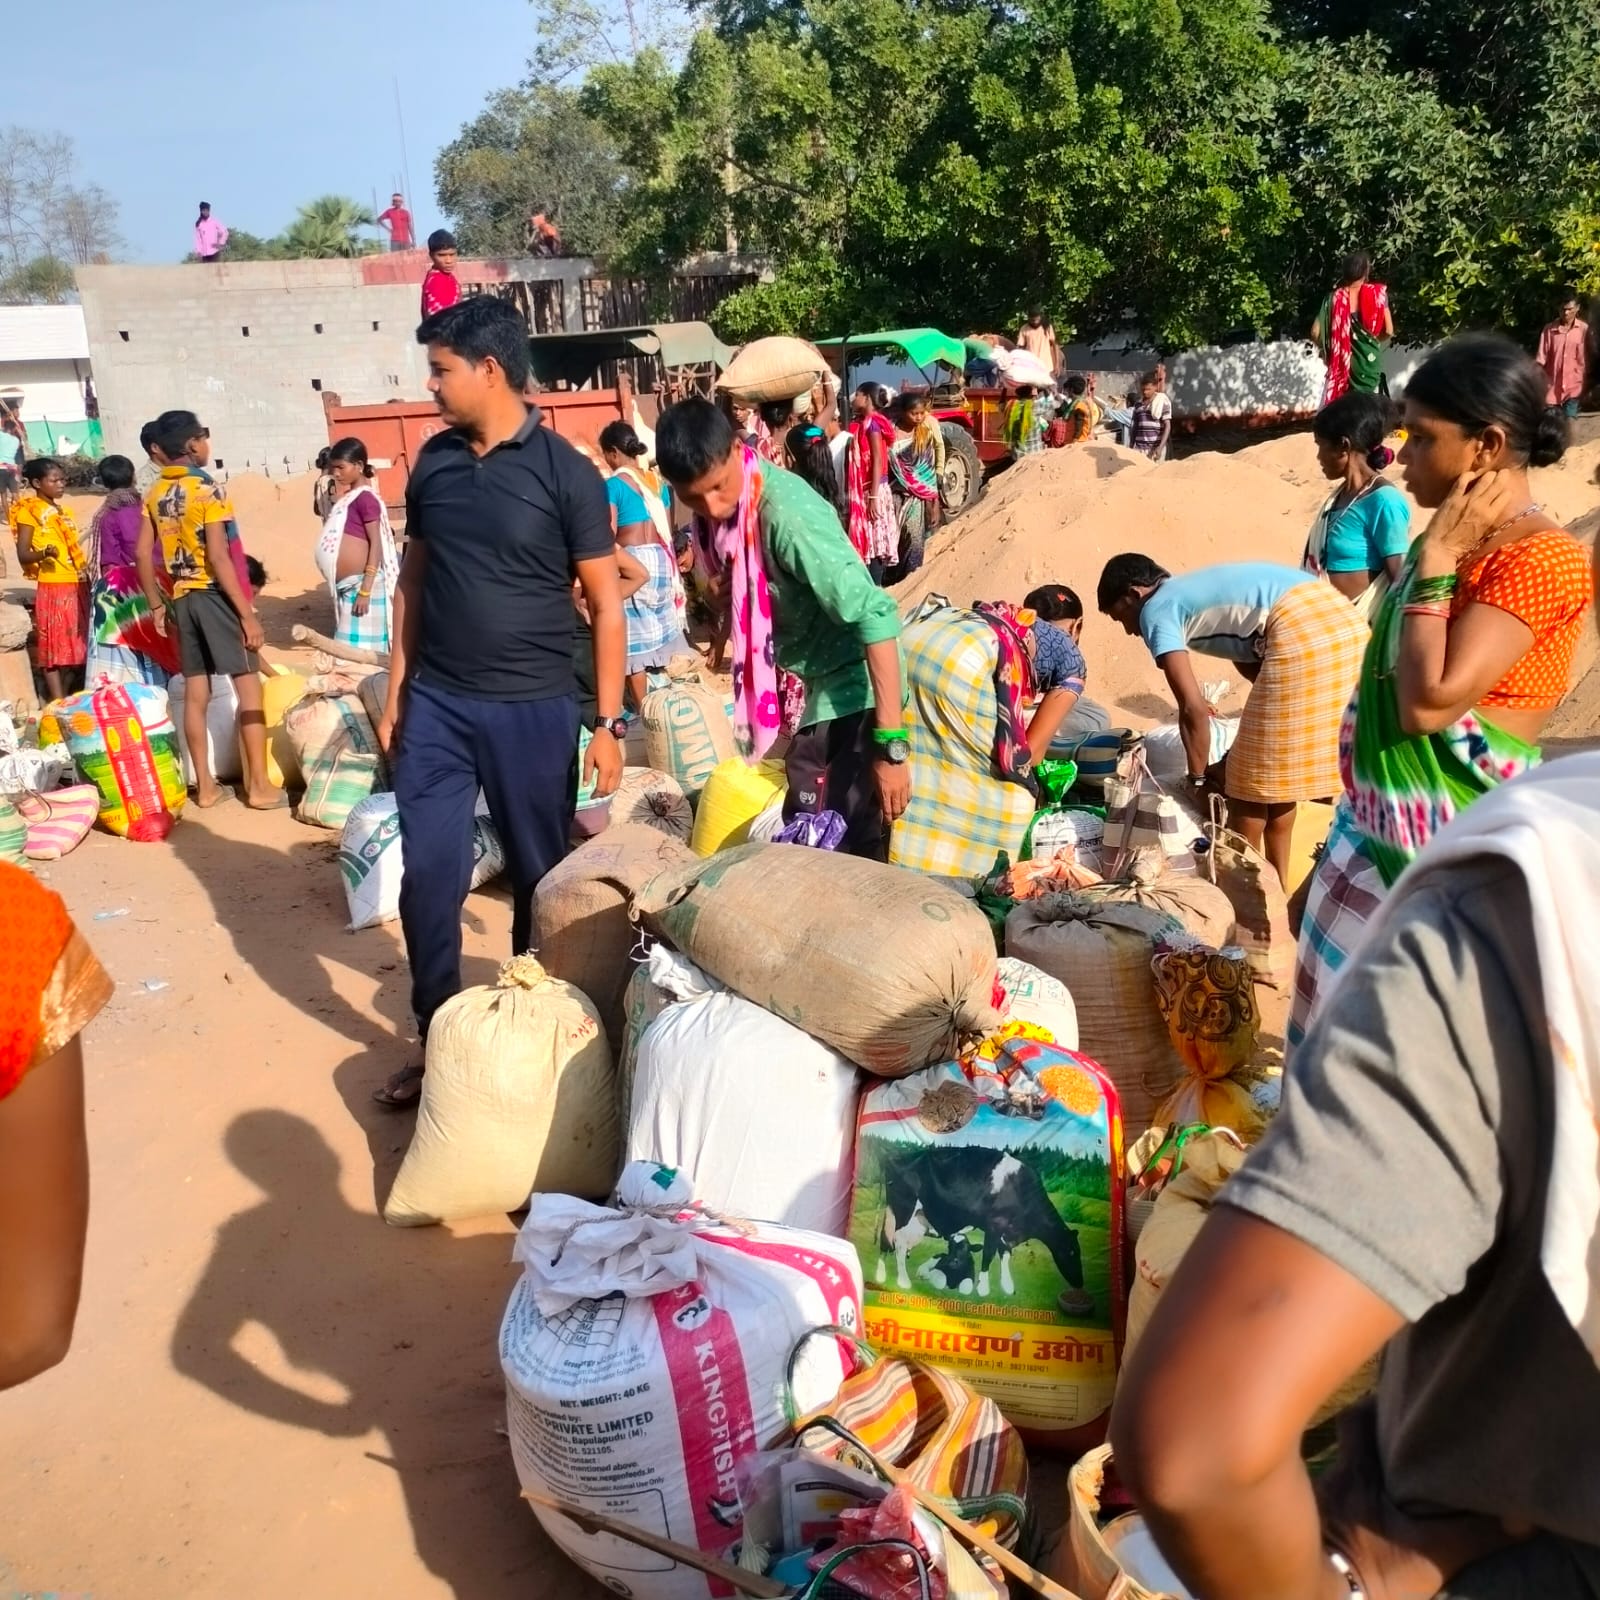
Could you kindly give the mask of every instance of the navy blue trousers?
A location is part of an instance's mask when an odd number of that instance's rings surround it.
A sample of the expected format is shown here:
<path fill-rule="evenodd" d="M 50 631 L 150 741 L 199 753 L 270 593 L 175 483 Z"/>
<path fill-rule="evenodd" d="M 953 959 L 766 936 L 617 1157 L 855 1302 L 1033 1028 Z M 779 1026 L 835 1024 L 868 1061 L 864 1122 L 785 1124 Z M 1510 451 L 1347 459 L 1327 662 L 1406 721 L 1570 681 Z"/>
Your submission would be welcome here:
<path fill-rule="evenodd" d="M 533 892 L 538 881 L 565 856 L 576 803 L 578 711 L 575 697 L 516 702 L 477 700 L 444 693 L 414 681 L 408 687 L 393 775 L 404 853 L 400 914 L 412 976 L 412 1005 L 423 1038 L 438 1007 L 461 990 L 461 910 L 471 882 L 474 809 L 480 787 L 504 848 L 513 903 L 512 956 L 531 947 Z"/>

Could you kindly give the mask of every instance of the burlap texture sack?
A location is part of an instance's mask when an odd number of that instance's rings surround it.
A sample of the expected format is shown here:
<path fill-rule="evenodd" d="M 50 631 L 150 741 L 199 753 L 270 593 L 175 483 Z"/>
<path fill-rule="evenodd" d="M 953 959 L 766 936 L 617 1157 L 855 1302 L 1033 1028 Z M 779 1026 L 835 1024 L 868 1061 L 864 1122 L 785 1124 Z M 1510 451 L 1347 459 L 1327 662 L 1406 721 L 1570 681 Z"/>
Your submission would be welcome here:
<path fill-rule="evenodd" d="M 793 1023 L 870 1072 L 895 1078 L 951 1057 L 998 1025 L 996 952 L 987 921 L 972 903 L 923 875 L 868 860 L 783 845 L 748 844 L 660 875 L 636 897 L 635 910 L 643 925 L 736 992 Z"/>
<path fill-rule="evenodd" d="M 630 956 L 638 936 L 629 919 L 630 896 L 663 870 L 695 860 L 686 845 L 649 825 L 632 823 L 612 827 L 575 851 L 540 881 L 535 893 L 535 939 L 540 958 L 549 974 L 573 984 L 588 996 L 598 1010 L 614 1053 L 620 1053 L 624 1035 L 626 990 L 632 971 Z"/>
<path fill-rule="evenodd" d="M 1099 893 L 1096 889 L 1050 896 L 1016 905 L 1006 922 L 1006 954 L 1031 964 L 1066 985 L 1077 1011 L 1080 1052 L 1099 1063 L 1119 1090 L 1126 1138 L 1132 1140 L 1150 1126 L 1156 1106 L 1176 1088 L 1184 1072 L 1159 1009 L 1151 962 L 1159 941 L 1185 929 L 1172 912 Z"/>

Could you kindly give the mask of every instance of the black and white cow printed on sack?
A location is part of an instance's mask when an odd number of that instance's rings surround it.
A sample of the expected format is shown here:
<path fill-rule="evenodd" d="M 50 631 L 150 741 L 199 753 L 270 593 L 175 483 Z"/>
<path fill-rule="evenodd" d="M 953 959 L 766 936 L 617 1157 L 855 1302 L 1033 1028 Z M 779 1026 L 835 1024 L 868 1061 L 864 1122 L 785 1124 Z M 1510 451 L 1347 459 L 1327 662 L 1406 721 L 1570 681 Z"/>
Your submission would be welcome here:
<path fill-rule="evenodd" d="M 879 1286 L 887 1284 L 889 1252 L 895 1256 L 897 1289 L 912 1289 L 907 1257 L 926 1237 L 945 1240 L 947 1251 L 917 1274 L 934 1287 L 989 1297 L 991 1269 L 998 1260 L 1000 1294 L 1015 1294 L 1010 1257 L 1019 1244 L 1035 1239 L 1045 1246 L 1070 1290 L 1083 1290 L 1083 1266 L 1077 1233 L 1060 1218 L 1036 1172 L 1009 1152 L 968 1145 L 934 1147 L 885 1158 L 885 1199 L 875 1277 Z M 974 1284 L 971 1231 L 983 1235 Z"/>

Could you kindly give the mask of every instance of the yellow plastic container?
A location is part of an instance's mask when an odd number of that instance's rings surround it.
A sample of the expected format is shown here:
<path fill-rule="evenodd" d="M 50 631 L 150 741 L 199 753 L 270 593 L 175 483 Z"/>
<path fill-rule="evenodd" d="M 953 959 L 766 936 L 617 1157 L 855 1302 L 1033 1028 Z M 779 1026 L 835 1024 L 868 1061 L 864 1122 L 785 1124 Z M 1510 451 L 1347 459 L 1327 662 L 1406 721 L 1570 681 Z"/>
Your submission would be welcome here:
<path fill-rule="evenodd" d="M 721 762 L 710 774 L 699 798 L 691 840 L 691 850 L 702 856 L 710 856 L 724 849 L 747 842 L 750 825 L 785 785 L 785 771 L 782 761 L 764 761 L 752 767 L 737 757 Z"/>
<path fill-rule="evenodd" d="M 1290 881 L 1286 888 L 1291 897 L 1311 875 L 1316 865 L 1316 851 L 1325 842 L 1331 828 L 1335 807 L 1332 803 L 1303 801 L 1297 804 L 1291 840 Z"/>
<path fill-rule="evenodd" d="M 263 708 L 267 737 L 267 769 L 269 782 L 276 787 L 299 787 L 304 783 L 299 761 L 284 725 L 285 714 L 308 692 L 308 682 L 305 677 L 280 665 L 274 665 L 271 671 L 263 674 Z"/>

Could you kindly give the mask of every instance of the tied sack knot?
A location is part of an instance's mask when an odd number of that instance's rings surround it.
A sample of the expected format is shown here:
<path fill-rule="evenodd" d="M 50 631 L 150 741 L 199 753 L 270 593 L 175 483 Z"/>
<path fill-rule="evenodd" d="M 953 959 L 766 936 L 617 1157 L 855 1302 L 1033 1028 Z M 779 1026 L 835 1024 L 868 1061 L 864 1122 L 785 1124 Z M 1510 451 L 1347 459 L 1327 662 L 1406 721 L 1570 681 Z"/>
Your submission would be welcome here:
<path fill-rule="evenodd" d="M 500 966 L 497 976 L 497 988 L 537 989 L 549 981 L 549 976 L 537 956 L 531 953 L 525 953 L 509 960 Z"/>
<path fill-rule="evenodd" d="M 552 1267 L 559 1264 L 566 1249 L 576 1235 L 587 1227 L 615 1222 L 620 1218 L 646 1218 L 684 1227 L 690 1231 L 716 1227 L 725 1228 L 746 1237 L 754 1237 L 755 1230 L 752 1224 L 742 1219 L 727 1217 L 697 1202 L 671 1201 L 647 1206 L 619 1203 L 596 1215 L 576 1220 L 563 1231 L 551 1260 Z"/>

